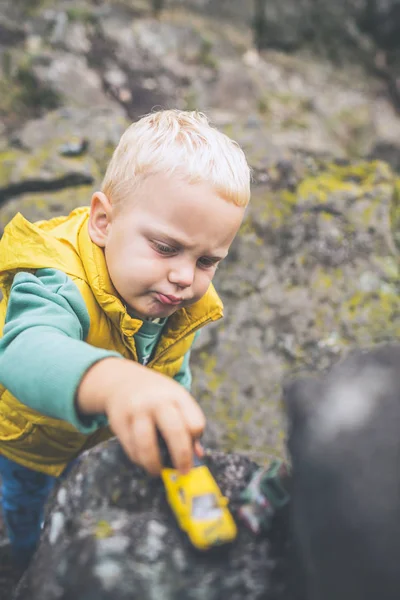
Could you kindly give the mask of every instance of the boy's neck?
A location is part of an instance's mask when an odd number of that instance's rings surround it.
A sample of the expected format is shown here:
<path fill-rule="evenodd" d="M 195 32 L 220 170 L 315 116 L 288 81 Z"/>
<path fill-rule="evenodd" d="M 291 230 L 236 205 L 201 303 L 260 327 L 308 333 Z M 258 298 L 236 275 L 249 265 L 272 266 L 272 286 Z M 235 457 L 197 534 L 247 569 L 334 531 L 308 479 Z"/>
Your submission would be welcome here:
<path fill-rule="evenodd" d="M 143 317 L 143 316 L 136 313 L 128 307 L 126 307 L 128 313 L 131 317 L 139 320 L 153 323 L 160 324 L 166 321 L 168 319 L 166 318 L 162 318 L 158 317 L 152 318 L 154 317 Z"/>

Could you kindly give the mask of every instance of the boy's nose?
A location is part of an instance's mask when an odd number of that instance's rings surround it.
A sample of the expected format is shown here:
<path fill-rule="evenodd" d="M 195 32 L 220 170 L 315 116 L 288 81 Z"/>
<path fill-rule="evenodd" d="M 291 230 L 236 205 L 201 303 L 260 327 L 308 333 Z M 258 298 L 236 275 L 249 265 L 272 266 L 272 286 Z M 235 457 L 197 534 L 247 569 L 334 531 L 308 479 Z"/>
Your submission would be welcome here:
<path fill-rule="evenodd" d="M 194 278 L 195 271 L 195 267 L 188 263 L 177 265 L 170 269 L 168 278 L 170 282 L 182 288 L 188 287 L 192 285 Z"/>

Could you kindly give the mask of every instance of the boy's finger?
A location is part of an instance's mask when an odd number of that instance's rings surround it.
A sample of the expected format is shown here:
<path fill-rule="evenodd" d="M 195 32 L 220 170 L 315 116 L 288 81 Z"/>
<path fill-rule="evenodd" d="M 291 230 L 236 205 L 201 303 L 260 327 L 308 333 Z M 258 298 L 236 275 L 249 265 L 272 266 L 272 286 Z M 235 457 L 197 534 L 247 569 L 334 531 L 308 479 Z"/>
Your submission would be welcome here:
<path fill-rule="evenodd" d="M 184 474 L 189 471 L 193 464 L 193 440 L 180 411 L 178 407 L 169 404 L 168 409 L 164 408 L 159 411 L 157 415 L 157 426 L 168 447 L 169 452 L 173 465 Z"/>
<path fill-rule="evenodd" d="M 194 451 L 197 457 L 199 458 L 203 458 L 205 453 L 204 454 L 204 449 L 200 441 L 201 440 L 195 440 L 194 445 Z"/>
<path fill-rule="evenodd" d="M 161 468 L 160 454 L 157 439 L 155 425 L 150 416 L 142 415 L 135 418 L 131 427 L 131 438 L 135 453 L 135 460 L 148 471 L 153 476 L 159 475 Z"/>
<path fill-rule="evenodd" d="M 188 393 L 187 396 L 179 396 L 177 399 L 177 403 L 182 414 L 184 420 L 192 438 L 199 438 L 203 432 L 206 424 L 206 420 L 203 412 L 194 398 Z"/>
<path fill-rule="evenodd" d="M 116 418 L 109 422 L 110 427 L 113 432 L 117 437 L 129 459 L 134 462 L 137 462 L 137 459 L 131 433 L 131 425 L 130 421 L 126 421 L 126 419 L 121 417 L 120 419 Z"/>

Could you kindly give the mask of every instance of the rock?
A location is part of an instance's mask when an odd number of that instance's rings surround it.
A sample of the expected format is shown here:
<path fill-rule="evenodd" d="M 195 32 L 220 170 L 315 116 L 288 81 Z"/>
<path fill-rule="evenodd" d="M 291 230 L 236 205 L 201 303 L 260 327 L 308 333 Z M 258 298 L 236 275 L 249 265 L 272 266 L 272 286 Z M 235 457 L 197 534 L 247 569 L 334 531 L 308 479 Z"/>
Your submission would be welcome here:
<path fill-rule="evenodd" d="M 386 83 L 371 81 L 363 68 L 354 63 L 354 48 L 351 60 L 341 69 L 336 69 L 318 56 L 289 56 L 273 50 L 257 54 L 252 47 L 249 22 L 253 3 L 202 1 L 172 2 L 159 20 L 151 19 L 151 3 L 140 1 L 122 4 L 81 3 L 67 8 L 62 4 L 41 11 L 37 0 L 35 14 L 24 19 L 27 42 L 6 49 L 3 62 L 11 65 L 0 84 L 0 113 L 7 114 L 7 123 L 15 132 L 26 119 L 43 115 L 48 109 L 63 106 L 87 111 L 87 124 L 102 110 L 108 111 L 110 121 L 123 115 L 132 120 L 158 107 L 200 108 L 210 114 L 235 114 L 222 128 L 239 140 L 248 153 L 253 166 L 259 167 L 293 149 L 316 153 L 327 153 L 343 157 L 367 155 L 383 144 L 399 147 L 400 125 L 382 89 Z M 290 0 L 278 3 L 274 0 L 268 3 L 267 9 L 277 13 L 277 24 L 272 18 L 271 28 L 289 30 L 291 19 L 282 17 L 281 11 L 290 12 L 297 33 L 307 20 L 298 12 L 301 5 L 306 14 L 311 8 L 302 1 L 297 4 Z M 327 25 L 332 26 L 331 13 L 341 15 L 347 3 L 342 0 L 339 6 L 321 0 L 317 4 Z M 58 41 L 52 38 L 52 32 L 60 18 L 65 30 Z M 373 53 L 368 59 L 375 70 L 376 43 L 371 41 Z M 341 48 L 340 36 L 333 27 L 333 38 Z M 31 81 L 30 91 L 24 93 L 25 79 Z M 329 37 L 321 30 L 319 34 L 322 41 Z M 25 75 L 21 80 L 14 75 L 20 71 Z M 8 10 L 18 12 L 19 5 Z M 221 27 L 221 19 L 225 19 L 226 27 Z"/>
<path fill-rule="evenodd" d="M 201 554 L 193 549 L 177 526 L 166 503 L 160 479 L 151 478 L 125 458 L 115 438 L 84 455 L 75 469 L 55 494 L 49 510 L 40 546 L 28 570 L 15 595 L 14 600 L 71 600 L 77 598 L 103 600 L 150 600 L 158 597 L 167 600 L 257 600 L 295 600 L 288 583 L 288 542 L 286 516 L 278 515 L 269 537 L 256 538 L 239 523 L 239 535 L 232 547 L 219 549 L 208 554 Z M 238 496 L 256 467 L 244 457 L 213 452 L 207 455 L 207 461 L 222 490 L 230 499 L 230 506 L 234 515 L 238 506 Z"/>
<path fill-rule="evenodd" d="M 69 52 L 64 52 L 59 50 L 49 53 L 43 52 L 41 56 L 33 60 L 32 68 L 34 73 L 38 80 L 48 85 L 49 84 L 63 100 L 63 102 L 77 107 L 105 107 L 110 106 L 117 109 L 118 104 L 111 99 L 104 91 L 100 74 L 88 66 L 85 56 L 73 54 Z"/>
<path fill-rule="evenodd" d="M 9 37 L 0 40 L 2 59 L 0 67 L 0 184 L 5 202 L 0 208 L 0 228 L 19 210 L 32 221 L 67 213 L 75 206 L 88 203 L 93 189 L 99 185 L 111 153 L 128 122 L 158 107 L 173 107 L 204 110 L 218 127 L 241 144 L 254 170 L 253 198 L 239 236 L 216 276 L 216 285 L 225 303 L 225 320 L 203 332 L 192 355 L 195 395 L 207 413 L 209 447 L 240 451 L 265 464 L 272 456 L 285 454 L 280 382 L 287 373 L 307 367 L 317 370 L 329 367 L 346 349 L 395 338 L 399 333 L 398 266 L 398 179 L 400 122 L 387 95 L 385 85 L 358 65 L 358 50 L 338 68 L 315 52 L 293 55 L 270 48 L 258 53 L 253 46 L 250 26 L 253 3 L 240 0 L 171 0 L 157 22 L 151 18 L 150 1 L 53 3 L 52 8 L 37 1 L 1 3 Z M 310 48 L 303 32 L 310 10 L 325 10 L 324 20 L 314 23 L 319 43 L 333 34 L 339 47 L 343 38 L 335 34 L 339 21 L 341 34 L 355 23 L 352 14 L 364 14 L 365 0 L 354 1 L 345 20 L 340 17 L 346 2 L 269 1 L 269 20 L 282 35 L 278 41 L 298 35 L 300 46 Z M 76 138 L 89 140 L 87 153 L 78 157 L 61 157 L 58 148 Z M 374 55 L 381 42 L 359 21 L 355 29 Z M 388 22 L 396 0 L 373 2 Z M 392 164 L 394 171 L 378 159 L 382 157 Z M 358 160 L 369 155 L 375 160 Z"/>
<path fill-rule="evenodd" d="M 11 46 L 24 40 L 25 38 L 25 33 L 23 29 L 15 23 L 9 20 L 2 15 L 0 15 L 0 38 L 2 46 Z"/>
<path fill-rule="evenodd" d="M 398 0 L 379 0 L 371 2 L 367 0 L 340 0 L 333 4 L 325 0 L 310 2 L 306 0 L 295 1 L 291 0 L 254 0 L 254 14 L 249 9 L 254 25 L 256 38 L 259 47 L 268 47 L 279 48 L 290 51 L 297 50 L 304 46 L 322 51 L 334 58 L 348 56 L 351 51 L 362 54 L 368 44 L 366 40 L 362 41 L 362 36 L 366 33 L 382 48 L 398 48 L 399 14 L 400 6 Z"/>
<path fill-rule="evenodd" d="M 58 153 L 60 144 L 67 143 L 74 137 L 79 139 L 84 138 L 89 142 L 88 153 L 102 171 L 101 176 L 112 153 L 128 123 L 124 112 L 120 107 L 111 106 L 78 108 L 66 107 L 53 111 L 38 119 L 31 120 L 13 134 L 13 144 L 17 147 L 22 147 L 26 153 L 35 155 L 40 153 L 42 147 L 51 147 L 54 153 Z"/>
<path fill-rule="evenodd" d="M 1 167 L 0 180 L 0 203 L 4 203 L 11 198 L 26 193 L 61 189 L 69 187 L 86 186 L 93 184 L 100 179 L 96 162 L 89 156 L 72 157 L 61 156 L 58 150 L 61 141 L 54 140 L 47 146 L 40 147 L 40 151 L 33 154 L 28 154 L 18 149 L 10 150 L 0 154 Z"/>
<path fill-rule="evenodd" d="M 61 190 L 47 191 L 43 191 L 39 193 L 23 193 L 22 195 L 9 199 L 0 212 L 0 232 L 2 232 L 9 221 L 20 211 L 31 223 L 40 220 L 64 215 L 68 213 L 78 206 L 87 205 L 90 201 L 93 190 L 92 185 L 83 185 L 76 187 L 67 187 Z"/>
<path fill-rule="evenodd" d="M 89 204 L 93 191 L 100 186 L 106 165 L 127 124 L 122 111 L 106 107 L 90 109 L 67 108 L 56 110 L 42 118 L 31 121 L 13 135 L 13 146 L 0 151 L 0 202 L 4 205 L 0 212 L 0 225 L 1 231 L 9 220 L 19 211 L 28 219 L 33 221 L 66 214 L 76 207 Z M 80 152 L 70 152 L 74 145 L 80 148 Z"/>
<path fill-rule="evenodd" d="M 371 34 L 381 48 L 392 50 L 398 49 L 399 45 L 400 21 L 400 4 L 398 0 L 376 0 L 375 2 L 365 2 L 365 11 L 361 23 L 362 27 Z"/>
<path fill-rule="evenodd" d="M 321 370 L 328 368 L 348 349 L 396 339 L 400 334 L 399 308 L 400 304 L 397 288 L 398 264 L 396 240 L 398 236 L 397 179 L 386 164 L 379 162 L 344 163 L 310 159 L 299 156 L 297 160 L 282 162 L 262 173 L 259 184 L 256 172 L 252 199 L 245 222 L 226 262 L 217 272 L 215 282 L 225 304 L 225 320 L 209 331 L 208 343 L 193 351 L 194 396 L 200 399 L 208 417 L 208 443 L 214 447 L 246 452 L 251 456 L 264 461 L 277 454 L 284 455 L 284 428 L 281 412 L 281 380 L 289 373 L 306 368 Z"/>
<path fill-rule="evenodd" d="M 400 413 L 400 388 L 398 376 L 400 365 L 400 346 L 392 344 L 352 353 L 323 376 L 295 380 L 286 390 L 285 401 L 289 415 L 289 447 L 293 463 L 292 496 L 292 515 L 297 554 L 302 559 L 308 600 L 395 600 L 399 597 L 400 581 L 399 565 L 400 555 L 400 478 L 398 469 Z"/>

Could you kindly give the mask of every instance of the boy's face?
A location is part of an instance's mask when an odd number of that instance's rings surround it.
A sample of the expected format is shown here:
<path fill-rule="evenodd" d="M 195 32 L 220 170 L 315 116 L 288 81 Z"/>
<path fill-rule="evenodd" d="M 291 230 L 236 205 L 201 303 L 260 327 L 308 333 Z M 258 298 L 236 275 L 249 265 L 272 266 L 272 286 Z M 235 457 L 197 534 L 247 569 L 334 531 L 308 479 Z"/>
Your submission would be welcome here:
<path fill-rule="evenodd" d="M 107 197 L 100 192 L 93 194 L 89 230 L 92 241 L 104 249 L 107 266 L 111 280 L 118 293 L 132 311 L 143 318 L 168 317 L 178 309 L 196 302 L 205 294 L 214 276 L 218 263 L 225 257 L 242 221 L 245 209 L 228 202 L 221 197 L 206 183 L 190 184 L 177 176 L 152 175 L 142 182 L 132 198 L 128 198 L 120 205 L 112 207 Z"/>

